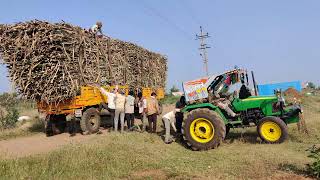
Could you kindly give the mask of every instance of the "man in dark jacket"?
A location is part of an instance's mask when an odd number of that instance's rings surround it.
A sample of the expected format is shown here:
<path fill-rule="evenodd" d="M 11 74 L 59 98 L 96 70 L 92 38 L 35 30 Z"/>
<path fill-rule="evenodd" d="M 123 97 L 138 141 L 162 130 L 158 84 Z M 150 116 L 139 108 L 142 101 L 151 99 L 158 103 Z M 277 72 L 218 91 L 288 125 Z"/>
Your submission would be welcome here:
<path fill-rule="evenodd" d="M 239 99 L 245 99 L 251 96 L 252 96 L 252 95 L 249 89 L 245 84 L 245 83 L 242 79 L 241 81 L 242 85 L 239 92 Z"/>

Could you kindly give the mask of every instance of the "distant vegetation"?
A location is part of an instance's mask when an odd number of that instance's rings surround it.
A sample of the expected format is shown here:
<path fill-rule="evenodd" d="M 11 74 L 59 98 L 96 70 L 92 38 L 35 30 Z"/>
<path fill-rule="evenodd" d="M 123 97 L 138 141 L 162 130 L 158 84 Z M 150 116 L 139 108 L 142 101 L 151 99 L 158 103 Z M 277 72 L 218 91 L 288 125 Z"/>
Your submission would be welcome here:
<path fill-rule="evenodd" d="M 179 92 L 180 91 L 174 84 L 173 86 L 170 90 L 170 94 L 174 92 Z"/>
<path fill-rule="evenodd" d="M 0 140 L 12 138 L 20 136 L 24 136 L 43 131 L 43 122 L 39 119 L 39 115 L 35 106 L 35 102 L 31 101 L 20 98 L 17 94 L 13 93 L 12 94 L 8 93 L 0 94 Z M 25 121 L 19 122 L 18 121 L 19 116 L 29 116 L 30 120 L 26 122 Z"/>
<path fill-rule="evenodd" d="M 179 96 L 167 95 L 166 95 L 164 99 L 163 99 L 159 101 L 163 104 L 174 104 L 181 98 Z"/>
<path fill-rule="evenodd" d="M 0 128 L 2 129 L 6 129 L 14 127 L 16 123 L 19 116 L 18 109 L 17 111 L 17 107 L 19 100 L 16 94 L 13 94 L 5 93 L 0 95 Z"/>

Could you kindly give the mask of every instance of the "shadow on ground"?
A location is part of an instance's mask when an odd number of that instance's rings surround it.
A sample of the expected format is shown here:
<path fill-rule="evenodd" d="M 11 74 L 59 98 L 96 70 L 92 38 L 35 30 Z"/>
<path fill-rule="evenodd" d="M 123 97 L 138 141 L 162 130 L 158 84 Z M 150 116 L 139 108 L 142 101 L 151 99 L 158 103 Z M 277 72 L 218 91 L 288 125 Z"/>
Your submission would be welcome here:
<path fill-rule="evenodd" d="M 225 143 L 226 143 L 230 144 L 235 142 L 236 141 L 244 142 L 245 143 L 256 144 L 260 144 L 262 143 L 258 136 L 257 132 L 249 132 L 244 130 L 244 132 L 235 132 L 231 130 L 227 135 L 225 139 Z"/>

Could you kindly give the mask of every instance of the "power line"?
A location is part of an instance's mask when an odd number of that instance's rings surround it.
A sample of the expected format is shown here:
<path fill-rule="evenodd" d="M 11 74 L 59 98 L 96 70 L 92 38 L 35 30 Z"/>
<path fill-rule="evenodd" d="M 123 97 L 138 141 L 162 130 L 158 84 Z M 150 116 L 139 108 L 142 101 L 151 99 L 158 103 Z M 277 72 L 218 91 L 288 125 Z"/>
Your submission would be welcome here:
<path fill-rule="evenodd" d="M 201 25 L 201 23 L 197 17 L 196 13 L 194 13 L 193 9 L 190 5 L 189 7 L 189 2 L 188 4 L 187 0 L 182 0 L 184 1 L 180 1 L 178 2 L 182 2 L 183 5 L 186 9 L 188 16 L 190 16 L 191 20 L 196 24 L 199 26 Z"/>
<path fill-rule="evenodd" d="M 196 40 L 200 40 L 200 46 L 199 50 L 201 51 L 200 56 L 202 56 L 204 65 L 204 69 L 206 73 L 207 77 L 209 75 L 208 68 L 208 64 L 207 49 L 210 48 L 205 42 L 205 38 L 206 39 L 210 37 L 208 33 L 203 33 L 203 30 L 201 25 L 200 28 L 200 35 L 196 35 Z"/>
<path fill-rule="evenodd" d="M 186 39 L 190 40 L 192 36 L 193 35 L 191 35 L 185 31 L 185 30 L 175 23 L 158 11 L 157 9 L 151 6 L 143 0 L 141 0 L 137 2 L 141 2 L 141 5 L 142 3 L 144 9 L 150 12 L 155 16 L 156 16 L 169 25 L 174 29 L 184 36 Z"/>

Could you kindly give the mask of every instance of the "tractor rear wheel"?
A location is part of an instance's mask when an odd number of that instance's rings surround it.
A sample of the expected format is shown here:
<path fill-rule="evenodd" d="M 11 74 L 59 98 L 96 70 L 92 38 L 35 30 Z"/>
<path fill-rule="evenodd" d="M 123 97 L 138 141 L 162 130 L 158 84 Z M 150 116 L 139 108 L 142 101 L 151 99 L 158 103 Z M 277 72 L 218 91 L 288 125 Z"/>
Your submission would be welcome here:
<path fill-rule="evenodd" d="M 207 150 L 212 149 L 218 147 L 225 137 L 226 133 L 226 127 L 221 117 L 215 112 L 211 110 L 207 109 L 195 109 L 188 113 L 185 121 L 183 127 L 183 137 L 189 146 L 194 150 Z"/>
<path fill-rule="evenodd" d="M 264 142 L 272 144 L 281 143 L 285 141 L 288 137 L 288 128 L 284 121 L 277 117 L 271 117 L 273 116 L 269 117 L 266 117 L 261 119 L 258 124 L 257 129 L 259 136 Z"/>
<path fill-rule="evenodd" d="M 97 109 L 95 108 L 90 108 L 86 110 L 85 111 L 82 116 L 80 123 L 81 129 L 82 131 L 90 134 L 98 132 L 101 124 L 101 118 L 99 113 Z"/>

